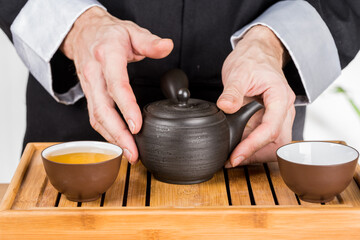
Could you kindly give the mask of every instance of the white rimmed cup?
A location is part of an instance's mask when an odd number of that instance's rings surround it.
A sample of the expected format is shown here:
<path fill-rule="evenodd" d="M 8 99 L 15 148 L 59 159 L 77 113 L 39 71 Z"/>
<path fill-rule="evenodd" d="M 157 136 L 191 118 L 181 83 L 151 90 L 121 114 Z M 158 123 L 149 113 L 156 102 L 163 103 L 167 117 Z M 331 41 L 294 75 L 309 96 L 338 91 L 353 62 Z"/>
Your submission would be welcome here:
<path fill-rule="evenodd" d="M 76 141 L 72 142 L 67 142 L 53 145 L 43 150 L 41 155 L 46 173 L 51 183 L 58 191 L 66 196 L 69 200 L 78 202 L 93 201 L 99 198 L 114 182 L 118 174 L 123 152 L 121 148 L 115 145 L 106 142 L 90 141 Z M 81 152 L 101 153 L 106 154 L 113 155 L 116 156 L 108 160 L 96 163 L 75 164 L 54 162 L 48 159 L 47 157 L 53 155 L 59 155 L 71 153 L 78 153 Z"/>
<path fill-rule="evenodd" d="M 334 197 L 342 192 L 348 186 L 352 179 L 355 171 L 359 155 L 358 151 L 352 147 L 341 144 L 331 142 L 313 141 L 306 141 L 288 144 L 281 147 L 276 151 L 277 155 L 281 176 L 288 187 L 299 196 L 299 198 L 305 201 L 318 203 L 331 201 Z"/>

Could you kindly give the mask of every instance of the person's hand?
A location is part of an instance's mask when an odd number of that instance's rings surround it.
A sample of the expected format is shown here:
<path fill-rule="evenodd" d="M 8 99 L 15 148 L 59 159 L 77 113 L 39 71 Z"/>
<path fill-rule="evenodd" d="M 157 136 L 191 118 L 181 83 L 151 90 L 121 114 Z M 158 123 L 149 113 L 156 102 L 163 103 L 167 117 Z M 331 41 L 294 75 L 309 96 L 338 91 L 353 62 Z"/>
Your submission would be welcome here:
<path fill-rule="evenodd" d="M 243 38 L 237 44 L 235 48 L 227 58 L 224 63 L 222 71 L 222 77 L 224 88 L 223 92 L 217 102 L 218 107 L 226 113 L 233 113 L 240 109 L 240 107 L 252 100 L 257 98 L 263 101 L 265 109 L 258 112 L 251 118 L 246 126 L 242 140 L 239 145 L 235 148 L 224 167 L 232 167 L 257 162 L 276 161 L 276 156 L 275 152 L 278 147 L 291 141 L 292 137 L 292 126 L 295 115 L 294 100 L 295 102 L 295 95 L 288 83 L 283 73 L 282 68 L 288 57 L 287 52 L 277 37 L 269 28 L 262 26 L 255 26 L 248 31 Z"/>
<path fill-rule="evenodd" d="M 132 134 L 138 133 L 141 128 L 142 122 L 141 112 L 136 102 L 135 96 L 129 83 L 129 79 L 127 71 L 127 63 L 141 60 L 147 57 L 157 59 L 166 57 L 173 50 L 173 42 L 169 39 L 164 39 L 152 34 L 147 30 L 138 26 L 134 22 L 120 20 L 112 16 L 102 9 L 97 7 L 92 7 L 81 15 L 76 21 L 62 44 L 61 49 L 66 56 L 74 61 L 78 77 L 82 88 L 88 103 L 88 109 L 91 126 L 98 132 L 108 141 L 117 145 L 124 149 L 124 154 L 130 163 L 134 163 L 138 158 L 138 151 Z M 127 124 L 126 125 L 116 110 L 116 105 L 118 106 Z"/>

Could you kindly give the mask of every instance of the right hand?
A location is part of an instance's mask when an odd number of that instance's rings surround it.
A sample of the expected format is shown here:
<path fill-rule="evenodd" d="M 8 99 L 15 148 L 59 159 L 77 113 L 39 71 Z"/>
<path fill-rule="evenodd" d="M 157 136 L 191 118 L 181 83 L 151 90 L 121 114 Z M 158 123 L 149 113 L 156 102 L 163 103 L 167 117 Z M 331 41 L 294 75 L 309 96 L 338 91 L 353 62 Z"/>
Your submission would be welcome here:
<path fill-rule="evenodd" d="M 98 7 L 92 7 L 81 15 L 76 21 L 62 44 L 60 48 L 65 55 L 74 62 L 79 80 L 87 101 L 90 121 L 92 127 L 103 136 L 106 140 L 123 148 L 125 156 L 131 164 L 136 162 L 138 158 L 138 151 L 132 134 L 138 133 L 142 125 L 142 118 L 140 110 L 130 84 L 127 69 L 127 63 L 132 62 L 139 61 L 147 57 L 157 59 L 163 58 L 170 54 L 173 48 L 173 42 L 169 39 L 164 39 L 152 34 L 147 30 L 130 21 L 122 21 L 112 16 L 102 9 Z M 125 124 L 115 108 L 115 104 L 118 106 L 127 124 Z"/>

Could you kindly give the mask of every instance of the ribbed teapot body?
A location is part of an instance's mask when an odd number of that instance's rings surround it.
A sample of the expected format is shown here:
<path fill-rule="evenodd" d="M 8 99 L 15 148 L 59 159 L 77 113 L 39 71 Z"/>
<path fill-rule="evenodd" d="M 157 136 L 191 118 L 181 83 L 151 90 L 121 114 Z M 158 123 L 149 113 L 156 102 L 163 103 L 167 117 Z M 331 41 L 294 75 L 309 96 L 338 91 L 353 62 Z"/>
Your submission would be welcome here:
<path fill-rule="evenodd" d="M 149 114 L 143 114 L 143 126 L 141 131 L 135 137 L 139 152 L 140 158 L 143 164 L 158 180 L 170 183 L 183 184 L 192 184 L 202 182 L 210 179 L 216 172 L 222 168 L 228 156 L 229 150 L 229 128 L 224 114 L 221 111 L 211 116 L 212 120 L 205 117 L 200 117 L 181 119 L 165 119 L 156 117 Z"/>

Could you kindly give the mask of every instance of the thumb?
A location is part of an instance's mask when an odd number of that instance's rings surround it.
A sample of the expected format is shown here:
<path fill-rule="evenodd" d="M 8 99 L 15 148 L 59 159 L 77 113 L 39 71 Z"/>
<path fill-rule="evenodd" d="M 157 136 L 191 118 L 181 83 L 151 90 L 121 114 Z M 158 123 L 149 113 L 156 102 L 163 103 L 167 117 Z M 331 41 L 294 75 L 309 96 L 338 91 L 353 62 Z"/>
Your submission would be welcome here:
<path fill-rule="evenodd" d="M 217 102 L 217 106 L 226 113 L 230 114 L 234 113 L 240 109 L 243 103 L 244 95 L 245 93 L 242 91 L 240 86 L 239 86 L 229 79 L 231 81 L 227 81 L 228 85 L 227 83 L 224 87 L 223 93 L 220 96 Z"/>
<path fill-rule="evenodd" d="M 169 55 L 171 52 L 173 48 L 173 41 L 170 39 L 163 39 L 155 35 L 144 29 L 137 29 L 133 31 L 129 31 L 130 33 L 131 41 L 133 48 L 136 53 L 136 54 L 155 59 L 160 59 L 165 57 Z"/>

